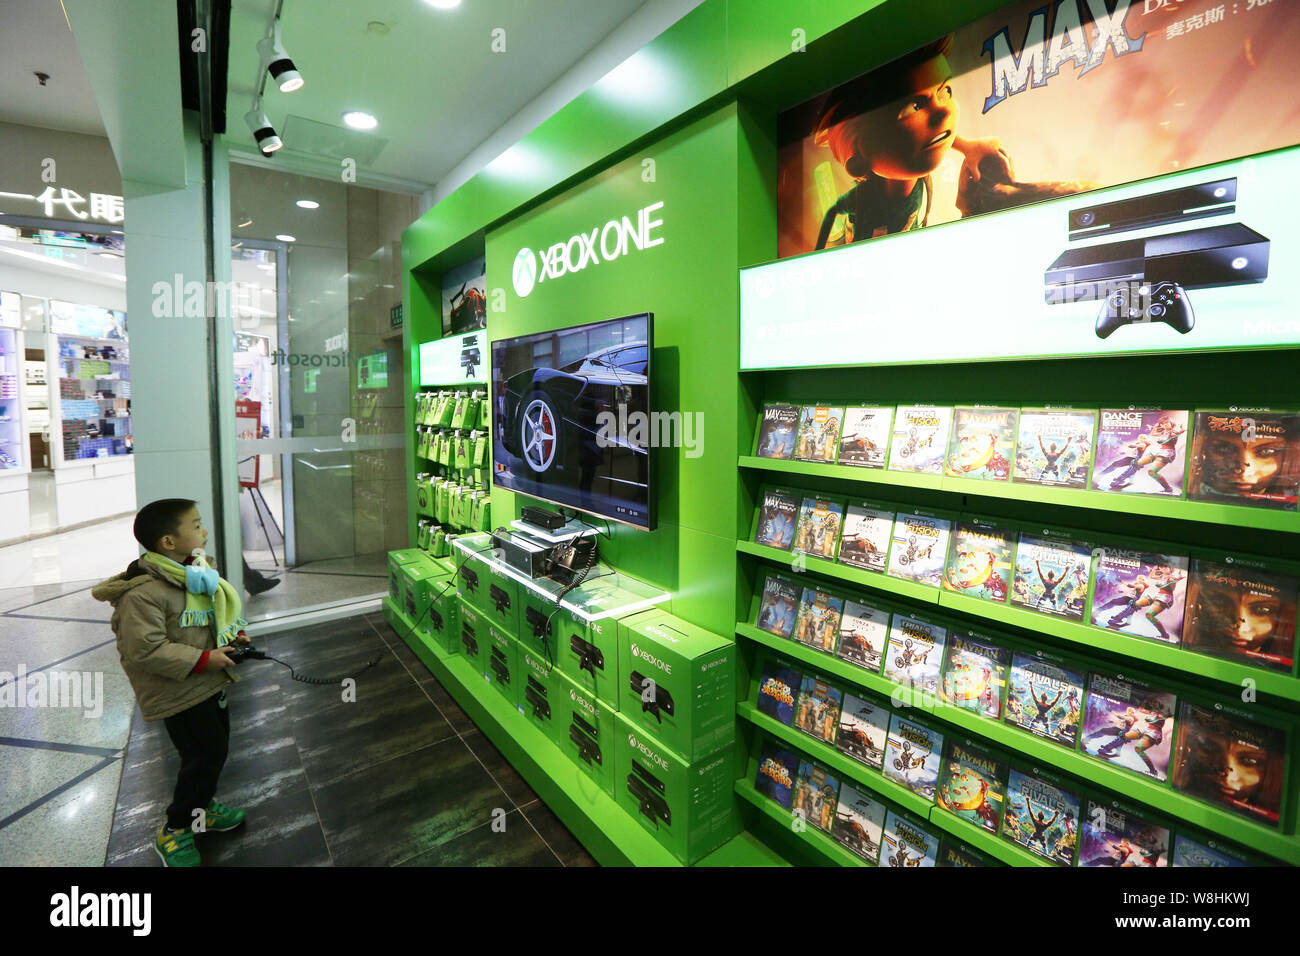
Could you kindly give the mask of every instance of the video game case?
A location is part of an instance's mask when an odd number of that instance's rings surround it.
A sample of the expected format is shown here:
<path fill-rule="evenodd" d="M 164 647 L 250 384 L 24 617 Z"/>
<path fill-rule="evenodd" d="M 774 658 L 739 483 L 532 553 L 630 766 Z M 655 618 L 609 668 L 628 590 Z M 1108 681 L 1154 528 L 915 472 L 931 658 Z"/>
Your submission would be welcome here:
<path fill-rule="evenodd" d="M 793 546 L 795 529 L 800 506 L 804 496 L 800 492 L 785 488 L 765 486 L 762 491 L 755 535 L 755 543 L 788 551 Z"/>
<path fill-rule="evenodd" d="M 1012 481 L 1079 488 L 1086 488 L 1092 463 L 1093 443 L 1097 411 L 1060 408 L 1024 408 L 1019 415 L 1015 464 L 1012 472 Z"/>
<path fill-rule="evenodd" d="M 1007 603 L 1017 540 L 1016 530 L 986 519 L 966 518 L 958 522 L 950 537 L 949 548 L 942 577 L 942 586 L 944 590 L 995 603 Z"/>
<path fill-rule="evenodd" d="M 1009 602 L 1013 605 L 1078 621 L 1083 620 L 1092 572 L 1093 544 L 1068 532 L 1044 527 L 1026 528 L 1022 530 L 1018 540 Z"/>
<path fill-rule="evenodd" d="M 793 458 L 797 460 L 831 463 L 837 462 L 844 410 L 843 406 L 807 405 L 801 408 Z"/>
<path fill-rule="evenodd" d="M 835 593 L 819 588 L 805 587 L 801 598 L 793 636 L 796 641 L 826 653 L 834 653 L 838 643 L 840 620 L 844 599 Z"/>
<path fill-rule="evenodd" d="M 963 820 L 996 835 L 1000 828 L 1004 809 L 1008 771 L 1008 760 L 1001 752 L 969 739 L 949 739 L 945 747 L 936 799 L 937 805 Z"/>
<path fill-rule="evenodd" d="M 845 695 L 840 716 L 839 733 L 836 742 L 837 749 L 854 760 L 877 770 L 882 768 L 890 723 L 892 715 L 888 707 L 859 696 Z"/>
<path fill-rule="evenodd" d="M 1255 720 L 1241 709 L 1220 702 L 1210 706 L 1184 699 L 1179 712 L 1180 727 L 1171 777 L 1175 789 L 1266 825 L 1277 826 L 1280 822 L 1286 768 L 1288 733 L 1284 728 Z"/>
<path fill-rule="evenodd" d="M 1183 494 L 1190 412 L 1178 410 L 1130 407 L 1126 409 L 1104 409 L 1100 411 L 1091 486 L 1094 490 L 1157 495 L 1180 498 Z"/>
<path fill-rule="evenodd" d="M 1257 856 L 1217 840 L 1202 840 L 1192 835 L 1176 832 L 1173 839 L 1172 867 L 1245 867 L 1265 865 Z"/>
<path fill-rule="evenodd" d="M 885 468 L 895 409 L 891 406 L 847 406 L 844 410 L 841 440 L 838 460 L 838 464 L 872 468 Z"/>
<path fill-rule="evenodd" d="M 1089 680 L 1082 727 L 1082 749 L 1086 754 L 1162 782 L 1167 781 L 1175 731 L 1176 697 L 1174 693 L 1155 689 L 1118 677 L 1094 673 Z"/>
<path fill-rule="evenodd" d="M 799 582 L 780 574 L 770 572 L 766 575 L 755 626 L 763 630 L 785 638 L 792 638 L 797 618 L 803 587 Z"/>
<path fill-rule="evenodd" d="M 839 779 L 825 768 L 805 758 L 801 760 L 795 782 L 792 809 L 796 813 L 801 813 L 805 821 L 828 834 L 832 833 L 837 810 L 840 785 Z"/>
<path fill-rule="evenodd" d="M 891 612 L 883 608 L 868 605 L 856 599 L 846 597 L 841 615 L 839 640 L 835 652 L 837 657 L 873 673 L 880 673 L 884 651 L 888 641 Z"/>
<path fill-rule="evenodd" d="M 941 840 L 937 863 L 937 867 L 973 867 L 977 868 L 996 867 L 1002 865 L 992 857 L 973 848 L 955 838 L 945 835 Z"/>
<path fill-rule="evenodd" d="M 878 863 L 884 825 L 887 814 L 887 805 L 845 781 L 841 786 L 832 836 L 857 856 L 873 865 Z"/>
<path fill-rule="evenodd" d="M 792 547 L 793 551 L 833 561 L 836 556 L 844 513 L 845 502 L 843 498 L 828 496 L 804 496 L 800 505 Z"/>
<path fill-rule="evenodd" d="M 1139 808 L 1108 798 L 1087 797 L 1083 802 L 1078 867 L 1162 868 L 1170 866 L 1171 830 L 1143 808 Z"/>
<path fill-rule="evenodd" d="M 887 568 L 889 576 L 933 587 L 940 587 L 953 522 L 951 516 L 935 512 L 917 510 L 897 513 L 892 533 Z"/>
<path fill-rule="evenodd" d="M 959 406 L 954 411 L 953 423 L 942 473 L 947 476 L 997 481 L 1009 481 L 1014 454 L 1019 409 L 990 406 Z"/>
<path fill-rule="evenodd" d="M 1191 447 L 1188 459 L 1187 497 L 1191 500 L 1295 511 L 1300 493 L 1300 412 L 1235 406 L 1223 411 L 1199 410 L 1195 412 Z"/>
<path fill-rule="evenodd" d="M 805 675 L 801 683 L 796 705 L 794 727 L 815 738 L 834 745 L 838 735 L 843 692 L 823 679 L 813 675 Z"/>
<path fill-rule="evenodd" d="M 1097 552 L 1093 572 L 1094 583 L 1089 618 L 1093 625 L 1133 636 L 1152 639 L 1175 645 L 1181 642 L 1185 609 L 1186 581 L 1189 562 L 1187 556 L 1115 548 L 1103 545 Z"/>
<path fill-rule="evenodd" d="M 797 696 L 803 681 L 803 675 L 794 663 L 783 658 L 769 658 L 764 665 L 759 684 L 757 702 L 758 710 L 787 726 L 793 726 Z"/>
<path fill-rule="evenodd" d="M 760 751 L 755 782 L 756 789 L 762 794 L 772 799 L 787 810 L 792 809 L 794 783 L 799 765 L 800 757 L 797 752 L 780 742 L 769 739 L 764 741 Z"/>
<path fill-rule="evenodd" d="M 1252 556 L 1216 554 L 1213 559 L 1194 557 L 1191 563 L 1182 645 L 1186 649 L 1289 674 L 1294 669 L 1297 634 L 1297 611 L 1300 576 L 1272 570 L 1265 561 Z"/>
<path fill-rule="evenodd" d="M 996 720 L 1001 716 L 1006 696 L 1007 676 L 1012 651 L 971 630 L 961 635 L 950 635 L 941 673 L 940 698 L 944 703 Z"/>
<path fill-rule="evenodd" d="M 892 617 L 889 642 L 886 648 L 882 671 L 884 677 L 897 683 L 908 686 L 923 694 L 932 695 L 937 693 L 943 655 L 947 637 L 947 628 L 933 621 L 897 612 Z"/>
<path fill-rule="evenodd" d="M 884 828 L 882 832 L 881 865 L 900 868 L 919 867 L 923 868 L 934 867 L 938 860 L 939 834 L 914 814 L 891 808 L 887 814 Z"/>
<path fill-rule="evenodd" d="M 780 403 L 768 403 L 764 407 L 760 420 L 754 455 L 758 457 L 786 460 L 793 458 L 800 413 L 800 406 Z"/>
<path fill-rule="evenodd" d="M 942 471 L 953 414 L 952 406 L 918 405 L 899 405 L 895 411 L 889 454 L 889 470 L 940 475 Z"/>
<path fill-rule="evenodd" d="M 942 733 L 906 717 L 899 711 L 892 715 L 881 772 L 888 778 L 912 791 L 930 802 L 934 802 L 942 757 L 944 737 Z"/>
<path fill-rule="evenodd" d="M 1035 653 L 1014 652 L 1009 670 L 1007 696 L 1003 720 L 1009 724 L 1074 749 L 1077 739 L 1084 696 L 1085 674 L 1082 668 L 1058 656 L 1035 650 Z"/>
<path fill-rule="evenodd" d="M 1038 770 L 1032 770 L 1013 765 L 1009 771 L 1006 801 L 1001 836 L 1059 865 L 1074 866 L 1077 859 L 1079 820 L 1082 800 L 1080 793 L 1060 777 Z"/>
<path fill-rule="evenodd" d="M 845 513 L 838 556 L 839 563 L 865 570 L 884 572 L 886 568 L 892 530 L 896 515 L 890 506 L 868 500 L 849 499 Z"/>

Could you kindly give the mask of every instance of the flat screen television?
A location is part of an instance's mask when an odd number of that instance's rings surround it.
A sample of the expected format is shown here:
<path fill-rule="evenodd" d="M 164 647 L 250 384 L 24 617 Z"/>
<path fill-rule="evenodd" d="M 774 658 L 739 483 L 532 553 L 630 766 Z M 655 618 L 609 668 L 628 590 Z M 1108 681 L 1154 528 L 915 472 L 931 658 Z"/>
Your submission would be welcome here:
<path fill-rule="evenodd" d="M 648 531 L 656 526 L 650 455 L 650 398 L 653 315 L 646 313 L 496 341 L 491 344 L 494 448 L 493 485 Z"/>

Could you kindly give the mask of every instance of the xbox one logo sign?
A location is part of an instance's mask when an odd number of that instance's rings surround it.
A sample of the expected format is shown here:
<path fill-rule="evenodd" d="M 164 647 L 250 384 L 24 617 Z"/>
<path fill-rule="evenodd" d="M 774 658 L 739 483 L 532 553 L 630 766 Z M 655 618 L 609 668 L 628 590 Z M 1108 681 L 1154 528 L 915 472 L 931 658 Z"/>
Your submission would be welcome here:
<path fill-rule="evenodd" d="M 636 739 L 634 735 L 629 735 L 628 740 L 630 746 L 634 749 L 638 749 L 638 744 Z"/>
<path fill-rule="evenodd" d="M 571 701 L 576 701 L 576 691 L 575 691 L 571 689 L 570 692 L 570 697 Z"/>
<path fill-rule="evenodd" d="M 516 294 L 522 298 L 528 296 L 534 288 L 537 275 L 537 264 L 536 257 L 532 250 L 526 247 L 520 249 L 515 258 L 512 269 L 512 282 Z"/>
<path fill-rule="evenodd" d="M 640 656 L 640 651 L 638 646 L 634 642 L 631 646 L 631 655 L 635 658 Z"/>

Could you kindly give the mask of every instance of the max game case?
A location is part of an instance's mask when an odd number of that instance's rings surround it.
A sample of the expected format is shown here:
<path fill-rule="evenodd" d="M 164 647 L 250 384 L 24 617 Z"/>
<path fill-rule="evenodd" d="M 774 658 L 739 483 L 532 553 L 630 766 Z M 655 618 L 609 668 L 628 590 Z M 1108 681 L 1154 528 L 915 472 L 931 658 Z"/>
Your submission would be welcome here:
<path fill-rule="evenodd" d="M 1247 867 L 1257 865 L 1249 855 L 1220 845 L 1215 841 L 1201 842 L 1180 833 L 1174 836 L 1173 867 Z"/>
<path fill-rule="evenodd" d="M 943 734 L 905 718 L 897 712 L 892 717 L 886 744 L 882 771 L 885 776 L 906 787 L 929 801 L 933 802 L 938 781 L 943 745 Z"/>
<path fill-rule="evenodd" d="M 1174 736 L 1175 694 L 1159 691 L 1120 678 L 1094 674 L 1090 680 L 1084 710 L 1082 747 L 1085 753 L 1126 769 L 1140 773 L 1162 782 L 1167 780 Z"/>
<path fill-rule="evenodd" d="M 795 525 L 803 495 L 796 492 L 780 488 L 764 488 L 755 536 L 755 543 L 784 550 L 790 550 L 794 540 Z"/>
<path fill-rule="evenodd" d="M 882 767 L 891 716 L 889 709 L 852 695 L 847 695 L 844 699 L 840 717 L 839 733 L 836 742 L 837 749 L 858 762 L 878 770 Z"/>
<path fill-rule="evenodd" d="M 1008 688 L 1004 716 L 1005 722 L 1073 748 L 1076 743 L 1084 694 L 1084 674 L 1052 659 L 1024 653 L 1015 653 L 1013 657 L 1008 679 Z"/>
<path fill-rule="evenodd" d="M 937 798 L 938 805 L 964 820 L 994 834 L 998 833 L 1003 813 L 1008 768 L 1006 762 L 993 752 L 965 741 L 949 741 L 941 766 Z"/>
<path fill-rule="evenodd" d="M 889 456 L 889 470 L 941 475 L 953 413 L 952 407 L 925 405 L 899 405 L 895 412 Z"/>
<path fill-rule="evenodd" d="M 841 597 L 820 589 L 805 587 L 800 604 L 793 636 L 795 640 L 810 647 L 833 654 L 838 642 L 840 618 L 843 602 Z"/>
<path fill-rule="evenodd" d="M 927 828 L 891 809 L 887 813 L 885 826 L 882 832 L 881 863 L 892 867 L 935 867 L 938 854 L 939 837 Z"/>
<path fill-rule="evenodd" d="M 952 431 L 942 473 L 948 476 L 999 481 L 1007 481 L 1010 477 L 1019 409 L 977 406 L 955 408 Z"/>
<path fill-rule="evenodd" d="M 1011 656 L 1010 651 L 972 634 L 968 636 L 950 636 L 941 675 L 940 698 L 946 703 L 995 720 L 1001 716 L 1006 693 L 1007 670 Z"/>
<path fill-rule="evenodd" d="M 1262 823 L 1275 826 L 1279 823 L 1283 791 L 1287 736 L 1283 729 L 1255 722 L 1226 706 L 1219 710 L 1184 701 L 1180 713 L 1180 731 L 1175 754 L 1172 778 L 1174 788 Z"/>
<path fill-rule="evenodd" d="M 890 613 L 866 605 L 854 599 L 845 599 L 840 623 L 840 634 L 835 656 L 874 673 L 880 673 L 883 652 L 888 640 Z"/>
<path fill-rule="evenodd" d="M 803 677 L 796 705 L 794 726 L 806 734 L 834 745 L 838 732 L 843 692 L 819 678 L 809 675 Z"/>
<path fill-rule="evenodd" d="M 1300 489 L 1300 414 L 1262 409 L 1235 408 L 1226 412 L 1196 411 L 1188 468 L 1188 499 L 1278 509 L 1295 510 Z"/>
<path fill-rule="evenodd" d="M 950 538 L 949 551 L 942 578 L 942 586 L 945 590 L 996 603 L 1006 603 L 1010 586 L 1012 565 L 1016 542 L 1016 532 L 996 527 L 989 523 L 963 521 L 959 523 Z"/>
<path fill-rule="evenodd" d="M 872 571 L 885 571 L 895 513 L 890 510 L 885 510 L 868 501 L 851 501 L 846 511 L 838 558 L 839 563 Z"/>
<path fill-rule="evenodd" d="M 797 752 L 776 741 L 770 739 L 764 742 L 759 756 L 755 787 L 762 794 L 774 800 L 785 809 L 792 809 L 793 788 L 799 761 Z"/>
<path fill-rule="evenodd" d="M 1075 620 L 1083 620 L 1092 564 L 1091 543 L 1072 540 L 1045 530 L 1043 536 L 1022 532 L 1018 542 L 1010 598 L 1010 604 Z"/>
<path fill-rule="evenodd" d="M 764 408 L 760 422 L 755 454 L 759 457 L 790 460 L 793 456 L 797 429 L 801 407 L 793 405 L 768 403 Z"/>
<path fill-rule="evenodd" d="M 764 667 L 759 687 L 757 705 L 759 711 L 777 720 L 787 726 L 793 726 L 795 710 L 796 698 L 803 680 L 802 674 L 792 666 L 790 661 L 774 658 L 768 660 Z"/>
<path fill-rule="evenodd" d="M 930 695 L 936 695 L 947 633 L 944 627 L 896 612 L 892 620 L 889 642 L 884 656 L 883 677 Z"/>
<path fill-rule="evenodd" d="M 1013 767 L 1009 774 L 1002 832 L 1003 837 L 1049 860 L 1067 866 L 1074 866 L 1077 851 L 1080 804 L 1080 796 L 1046 778 L 1025 773 Z"/>
<path fill-rule="evenodd" d="M 838 464 L 875 468 L 885 468 L 894 412 L 894 407 L 870 406 L 849 406 L 844 409 L 842 434 L 838 460 Z"/>
<path fill-rule="evenodd" d="M 796 460 L 813 461 L 834 463 L 837 459 L 841 426 L 844 411 L 843 407 L 811 406 L 801 408 L 794 454 Z"/>
<path fill-rule="evenodd" d="M 800 763 L 794 789 L 792 810 L 803 814 L 806 822 L 829 834 L 832 830 L 836 814 L 840 787 L 838 779 L 825 769 L 804 758 Z"/>
<path fill-rule="evenodd" d="M 1246 559 L 1234 558 L 1232 565 L 1199 559 L 1193 559 L 1188 589 L 1182 646 L 1188 649 L 1290 674 L 1294 666 L 1297 625 L 1297 598 L 1300 582 L 1293 576 L 1273 573 L 1249 566 Z"/>
<path fill-rule="evenodd" d="M 1189 415 L 1188 411 L 1137 409 L 1102 409 L 1100 415 L 1096 444 L 1096 457 L 1091 482 L 1093 490 L 1162 495 L 1181 498 L 1183 491 Z"/>
<path fill-rule="evenodd" d="M 878 860 L 887 809 L 883 803 L 860 791 L 847 782 L 841 785 L 833 832 L 834 838 L 857 856 L 874 865 Z"/>
<path fill-rule="evenodd" d="M 1180 644 L 1183 628 L 1188 558 L 1181 556 L 1103 547 L 1096 563 L 1094 573 L 1095 582 L 1091 605 L 1091 621 L 1093 625 L 1140 637 L 1158 640 L 1175 645 Z"/>
<path fill-rule="evenodd" d="M 769 573 L 766 577 L 755 625 L 761 629 L 785 638 L 792 638 L 802 595 L 802 586 L 797 582 L 778 574 Z"/>
<path fill-rule="evenodd" d="M 799 511 L 792 550 L 831 560 L 835 559 L 844 511 L 844 499 L 808 496 L 803 498 Z"/>
<path fill-rule="evenodd" d="M 1013 481 L 1081 488 L 1087 488 L 1089 468 L 1092 462 L 1092 445 L 1097 412 L 1090 410 L 1023 409 L 1019 417 L 1016 457 L 1013 473 Z"/>
<path fill-rule="evenodd" d="M 1081 826 L 1082 834 L 1078 866 L 1083 867 L 1111 867 L 1144 868 L 1168 867 L 1171 835 L 1167 827 L 1144 821 L 1131 809 L 1116 802 L 1098 802 L 1090 799 L 1085 802 Z"/>
<path fill-rule="evenodd" d="M 935 587 L 940 586 L 951 526 L 951 520 L 933 515 L 899 513 L 895 519 L 891 540 L 887 575 Z"/>

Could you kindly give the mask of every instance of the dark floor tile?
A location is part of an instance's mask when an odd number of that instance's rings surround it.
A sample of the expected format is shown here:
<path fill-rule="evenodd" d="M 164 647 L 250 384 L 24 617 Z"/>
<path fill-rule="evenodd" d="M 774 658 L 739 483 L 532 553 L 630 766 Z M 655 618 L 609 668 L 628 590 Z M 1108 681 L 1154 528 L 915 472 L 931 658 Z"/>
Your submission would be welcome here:
<path fill-rule="evenodd" d="M 556 856 L 517 810 L 512 810 L 503 817 L 504 830 L 494 830 L 491 824 L 483 825 L 448 842 L 401 863 L 400 866 L 551 867 L 560 865 Z"/>
<path fill-rule="evenodd" d="M 280 794 L 269 800 L 244 804 L 230 804 L 244 807 L 248 811 L 244 825 L 233 831 L 200 834 L 195 841 L 205 865 L 224 866 L 329 866 L 332 862 L 322 828 L 317 817 L 311 793 L 304 787 L 292 793 Z"/>
<path fill-rule="evenodd" d="M 463 735 L 475 732 L 477 727 L 441 683 L 433 679 L 419 685 L 430 697 L 457 734 Z"/>
<path fill-rule="evenodd" d="M 459 738 L 452 738 L 424 749 L 352 774 L 315 789 L 316 804 L 335 865 L 390 865 L 443 844 L 491 820 L 494 809 L 511 809 L 508 799 Z"/>
<path fill-rule="evenodd" d="M 596 865 L 594 860 L 581 844 L 547 806 L 539 799 L 521 809 L 528 821 L 564 866 L 591 866 Z"/>
<path fill-rule="evenodd" d="M 478 729 L 468 733 L 461 737 L 509 797 L 514 808 L 521 807 L 538 799 L 537 795 L 486 736 Z"/>

